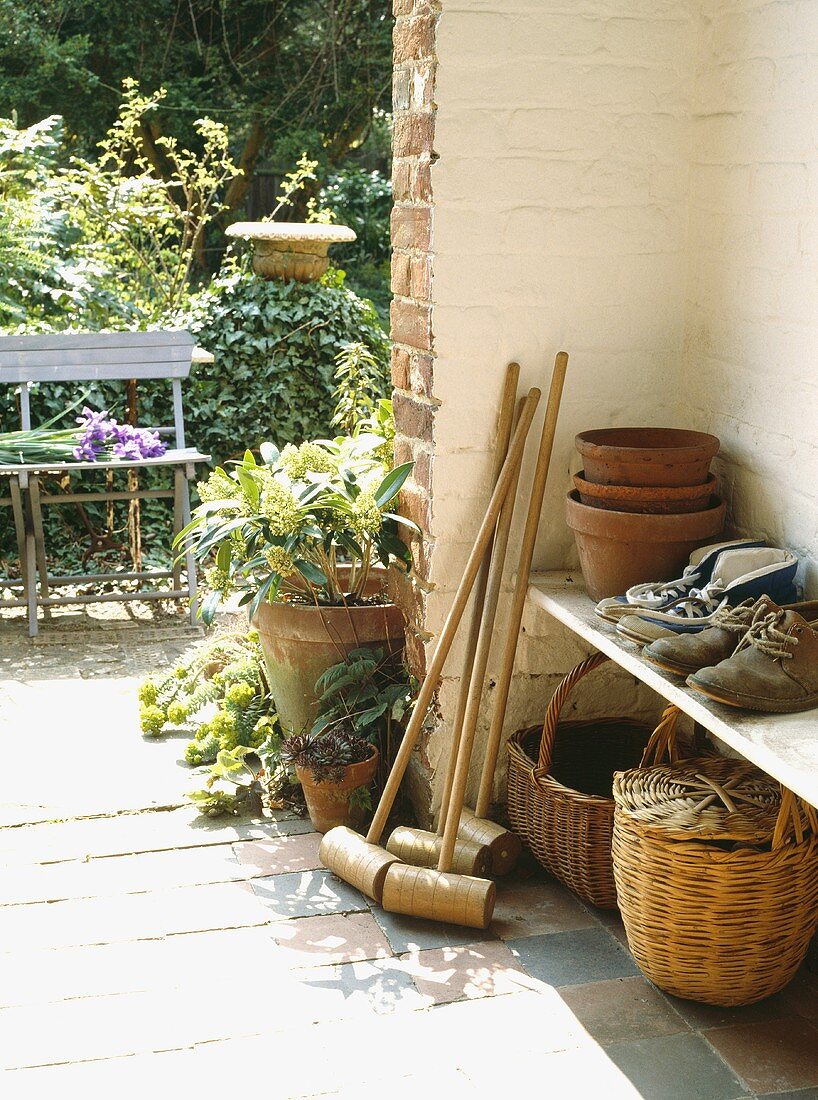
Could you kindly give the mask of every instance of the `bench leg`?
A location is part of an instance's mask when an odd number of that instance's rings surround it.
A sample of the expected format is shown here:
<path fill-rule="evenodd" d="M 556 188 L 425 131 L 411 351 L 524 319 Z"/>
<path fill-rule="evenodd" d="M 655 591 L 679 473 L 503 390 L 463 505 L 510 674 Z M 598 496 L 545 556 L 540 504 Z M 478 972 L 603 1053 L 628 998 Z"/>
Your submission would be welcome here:
<path fill-rule="evenodd" d="M 30 475 L 29 484 L 29 496 L 32 518 L 36 561 L 40 579 L 40 594 L 43 599 L 49 599 L 49 589 L 47 568 L 38 475 Z M 50 618 L 50 608 L 45 607 L 44 612 L 47 618 Z"/>
<path fill-rule="evenodd" d="M 195 475 L 192 467 L 186 471 L 180 468 L 175 469 L 174 520 L 174 536 L 190 522 L 191 514 L 189 492 L 189 480 Z M 198 621 L 197 576 L 195 560 L 191 551 L 187 549 L 185 553 L 185 559 L 190 607 L 190 621 L 192 625 L 196 625 Z M 181 569 L 180 565 L 174 565 L 174 585 L 177 589 L 181 583 Z M 180 577 L 177 583 L 177 571 Z"/>
<path fill-rule="evenodd" d="M 32 524 L 26 514 L 19 478 L 13 475 L 10 479 L 10 489 L 21 573 L 23 581 L 23 590 L 27 605 L 29 634 L 32 638 L 38 634 L 38 627 L 36 585 L 36 559 L 35 544 Z"/>

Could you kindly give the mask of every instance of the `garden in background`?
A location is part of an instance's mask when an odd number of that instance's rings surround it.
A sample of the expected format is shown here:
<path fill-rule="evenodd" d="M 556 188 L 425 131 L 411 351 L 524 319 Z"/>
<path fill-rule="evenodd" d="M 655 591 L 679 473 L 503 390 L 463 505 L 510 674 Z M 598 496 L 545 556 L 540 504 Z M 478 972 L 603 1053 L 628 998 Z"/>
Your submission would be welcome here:
<path fill-rule="evenodd" d="M 0 5 L 0 318 L 3 333 L 186 328 L 215 361 L 195 365 L 184 393 L 188 439 L 218 463 L 242 457 L 245 448 L 269 439 L 280 447 L 350 429 L 357 418 L 371 416 L 388 387 L 388 346 L 384 323 L 389 301 L 389 181 L 391 22 L 379 3 L 357 0 L 331 7 L 303 0 L 285 6 L 240 0 L 226 18 L 224 5 L 152 3 L 121 9 L 98 3 L 69 7 L 60 21 L 44 6 Z M 249 247 L 231 243 L 225 232 L 236 220 L 333 221 L 355 229 L 356 242 L 338 247 L 329 271 L 317 284 L 264 280 L 252 272 Z M 127 413 L 123 386 L 52 386 L 31 390 L 34 426 L 60 416 L 77 400 L 124 420 Z M 47 510 L 47 543 L 60 550 L 59 571 L 75 570 L 86 541 L 84 521 L 73 508 Z M 148 500 L 141 507 L 143 562 L 166 568 L 170 553 L 165 501 Z M 140 425 L 168 424 L 172 415 L 164 386 L 143 381 L 138 387 L 136 417 Z M 0 390 L 0 433 L 19 427 L 13 388 Z M 0 570 L 16 575 L 13 534 L 0 535 Z M 99 529 L 111 525 L 104 504 L 88 505 L 86 520 Z M 128 517 L 118 508 L 114 522 L 122 531 Z M 72 411 L 59 424 L 74 423 Z"/>

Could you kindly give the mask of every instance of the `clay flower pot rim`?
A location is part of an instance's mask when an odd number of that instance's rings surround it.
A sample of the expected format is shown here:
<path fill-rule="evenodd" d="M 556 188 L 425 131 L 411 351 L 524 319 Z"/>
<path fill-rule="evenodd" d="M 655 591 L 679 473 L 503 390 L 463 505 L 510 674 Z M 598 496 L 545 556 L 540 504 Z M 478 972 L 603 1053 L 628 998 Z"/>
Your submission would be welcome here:
<path fill-rule="evenodd" d="M 584 469 L 573 476 L 573 481 L 577 490 L 588 495 L 608 498 L 620 496 L 625 497 L 629 496 L 644 501 L 685 500 L 713 494 L 717 486 L 717 479 L 713 473 L 709 473 L 704 483 L 688 486 L 646 486 L 642 487 L 622 485 L 601 484 L 587 481 Z"/>
<path fill-rule="evenodd" d="M 614 451 L 629 459 L 638 460 L 649 457 L 644 452 L 650 452 L 650 461 L 683 461 L 693 457 L 692 452 L 712 449 L 711 457 L 717 453 L 720 446 L 720 440 L 714 435 L 687 429 L 655 427 L 620 427 L 589 430 L 579 433 L 575 438 L 575 445 L 580 454 L 602 456 Z"/>
<path fill-rule="evenodd" d="M 701 535 L 711 535 L 717 515 L 723 517 L 726 510 L 726 502 L 716 495 L 711 498 L 710 506 L 700 512 L 684 513 L 635 513 L 596 508 L 582 503 L 576 490 L 571 490 L 567 495 L 566 505 L 569 526 L 575 531 L 603 538 L 637 542 L 673 542 L 695 540 Z"/>

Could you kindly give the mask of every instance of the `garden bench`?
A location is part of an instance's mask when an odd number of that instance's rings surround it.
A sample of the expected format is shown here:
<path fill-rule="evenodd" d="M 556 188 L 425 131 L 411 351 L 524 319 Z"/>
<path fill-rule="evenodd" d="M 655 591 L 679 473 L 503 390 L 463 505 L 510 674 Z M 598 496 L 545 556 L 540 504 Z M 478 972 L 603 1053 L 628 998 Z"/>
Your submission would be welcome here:
<path fill-rule="evenodd" d="M 0 504 L 12 507 L 22 579 L 0 579 L 0 587 L 22 590 L 23 596 L 0 600 L 0 607 L 27 606 L 30 636 L 38 633 L 38 606 L 48 615 L 51 606 L 116 601 L 171 599 L 189 601 L 191 622 L 197 615 L 195 563 L 190 552 L 185 554 L 186 575 L 183 583 L 181 563 L 174 562 L 172 569 L 56 576 L 48 574 L 42 512 L 44 505 L 147 499 L 174 499 L 174 535 L 190 521 L 189 481 L 195 477 L 195 464 L 210 457 L 186 446 L 181 381 L 189 376 L 192 361 L 212 361 L 212 357 L 194 348 L 194 339 L 184 331 L 156 331 L 8 336 L 0 337 L 0 383 L 19 387 L 20 425 L 23 430 L 31 429 L 30 386 L 34 384 L 104 381 L 170 380 L 173 403 L 173 428 L 153 427 L 163 435 L 172 436 L 175 446 L 160 457 L 139 460 L 87 461 L 0 465 L 0 480 L 8 480 L 10 496 L 0 497 Z M 149 467 L 166 467 L 173 470 L 173 489 L 132 487 L 119 491 L 42 493 L 41 479 L 46 476 L 65 476 L 80 470 L 133 470 Z M 170 579 L 173 588 L 62 596 L 52 596 L 51 589 L 74 584 L 108 580 L 153 581 Z"/>

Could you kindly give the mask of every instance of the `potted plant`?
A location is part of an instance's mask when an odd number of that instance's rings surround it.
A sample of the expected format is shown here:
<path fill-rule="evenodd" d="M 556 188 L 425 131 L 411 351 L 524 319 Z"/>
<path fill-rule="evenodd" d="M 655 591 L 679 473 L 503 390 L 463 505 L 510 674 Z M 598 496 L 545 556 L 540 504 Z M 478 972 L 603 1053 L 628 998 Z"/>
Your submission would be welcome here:
<path fill-rule="evenodd" d="M 337 726 L 327 730 L 293 735 L 282 743 L 280 758 L 282 764 L 293 766 L 301 784 L 310 818 L 316 830 L 323 833 L 340 824 L 358 828 L 371 805 L 370 788 L 378 768 L 379 752 L 374 746 L 354 732 L 351 726 Z"/>
<path fill-rule="evenodd" d="M 248 606 L 252 624 L 258 629 L 279 719 L 286 732 L 311 730 L 316 713 L 315 683 L 326 669 L 344 659 L 351 650 L 366 646 L 397 652 L 403 647 L 403 615 L 384 593 L 385 568 L 394 564 L 408 570 L 411 560 L 407 546 L 399 536 L 399 524 L 417 533 L 417 526 L 389 509 L 409 474 L 411 462 L 390 470 L 384 463 L 384 451 L 392 451 L 383 436 L 366 431 L 351 436 L 287 446 L 281 451 L 269 442 L 261 445 L 259 462 L 249 450 L 229 471 L 219 466 L 199 488 L 202 501 L 191 523 L 176 538 L 178 548 L 189 544 L 197 560 L 213 560 L 204 582 L 210 591 L 201 608 L 204 622 L 210 622 L 222 597 L 236 587 L 243 590 L 239 603 Z"/>

